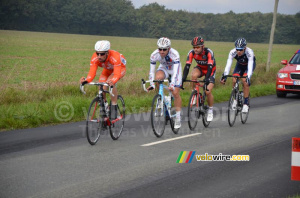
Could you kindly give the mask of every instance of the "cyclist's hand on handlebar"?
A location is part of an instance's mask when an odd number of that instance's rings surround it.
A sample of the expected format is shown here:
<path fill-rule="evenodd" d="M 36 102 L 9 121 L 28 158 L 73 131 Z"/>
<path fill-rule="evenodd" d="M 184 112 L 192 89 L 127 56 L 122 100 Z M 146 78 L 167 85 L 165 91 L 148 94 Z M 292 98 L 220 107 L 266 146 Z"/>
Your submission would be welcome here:
<path fill-rule="evenodd" d="M 251 85 L 250 80 L 250 79 L 247 75 L 246 79 L 246 83 L 248 84 L 249 87 Z"/>
<path fill-rule="evenodd" d="M 149 86 L 147 89 L 148 93 L 151 89 L 152 90 L 156 89 L 152 86 Z"/>
<path fill-rule="evenodd" d="M 80 84 L 81 84 L 86 81 L 85 77 L 81 77 L 80 80 Z"/>
<path fill-rule="evenodd" d="M 109 81 L 108 79 L 106 83 L 110 86 L 114 86 L 114 84 L 112 80 L 110 78 Z"/>
<path fill-rule="evenodd" d="M 220 80 L 220 81 L 221 84 L 225 84 L 227 79 L 228 78 L 223 75 L 225 74 L 222 74 L 222 76 Z"/>
<path fill-rule="evenodd" d="M 208 85 L 209 85 L 210 82 L 208 78 L 206 79 L 205 80 L 205 84 Z"/>

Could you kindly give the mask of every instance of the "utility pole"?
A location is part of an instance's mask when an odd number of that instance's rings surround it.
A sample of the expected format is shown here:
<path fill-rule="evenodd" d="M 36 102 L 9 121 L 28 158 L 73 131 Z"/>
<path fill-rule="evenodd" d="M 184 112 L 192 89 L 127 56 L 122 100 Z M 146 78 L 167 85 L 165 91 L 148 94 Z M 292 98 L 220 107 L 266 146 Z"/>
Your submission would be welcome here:
<path fill-rule="evenodd" d="M 272 52 L 272 48 L 274 37 L 275 28 L 276 24 L 277 12 L 278 4 L 279 0 L 275 0 L 274 10 L 273 15 L 273 21 L 271 31 L 269 45 L 268 58 L 267 62 L 266 71 L 269 72 L 270 68 L 271 56 Z"/>

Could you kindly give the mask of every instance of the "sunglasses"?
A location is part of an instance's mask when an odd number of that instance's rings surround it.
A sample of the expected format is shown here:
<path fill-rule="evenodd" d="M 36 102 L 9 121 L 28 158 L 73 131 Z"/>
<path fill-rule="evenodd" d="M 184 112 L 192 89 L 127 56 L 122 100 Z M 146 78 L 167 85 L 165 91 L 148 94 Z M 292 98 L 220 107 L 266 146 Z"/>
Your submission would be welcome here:
<path fill-rule="evenodd" d="M 169 49 L 164 49 L 160 48 L 157 50 L 162 51 L 167 51 Z"/>
<path fill-rule="evenodd" d="M 103 56 L 107 53 L 106 52 L 100 53 L 96 52 L 97 56 L 101 55 L 99 56 Z"/>
<path fill-rule="evenodd" d="M 202 47 L 201 46 L 193 46 L 193 49 L 197 49 Z"/>
<path fill-rule="evenodd" d="M 245 49 L 236 49 L 236 51 L 243 51 Z"/>

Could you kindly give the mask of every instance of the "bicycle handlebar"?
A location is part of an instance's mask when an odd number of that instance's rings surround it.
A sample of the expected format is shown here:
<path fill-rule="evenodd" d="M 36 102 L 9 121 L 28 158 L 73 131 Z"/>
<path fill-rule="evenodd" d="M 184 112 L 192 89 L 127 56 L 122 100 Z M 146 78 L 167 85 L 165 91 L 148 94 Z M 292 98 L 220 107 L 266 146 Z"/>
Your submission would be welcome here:
<path fill-rule="evenodd" d="M 155 82 L 161 83 L 166 82 L 171 82 L 167 79 L 161 80 L 149 80 L 145 81 L 144 79 L 141 79 L 144 91 L 147 92 L 148 92 L 148 91 L 145 86 L 146 83 Z"/>
<path fill-rule="evenodd" d="M 242 78 L 247 78 L 249 76 L 237 76 L 231 75 L 227 75 L 223 77 L 229 77 Z"/>
<path fill-rule="evenodd" d="M 99 86 L 103 85 L 101 86 L 105 86 L 109 87 L 109 91 L 108 93 L 112 96 L 114 96 L 113 92 L 112 94 L 114 86 L 110 86 L 106 83 L 94 82 L 89 82 L 91 83 L 80 84 L 80 90 L 83 94 L 87 94 L 86 93 L 84 90 L 84 86 L 87 85 L 94 85 Z"/>

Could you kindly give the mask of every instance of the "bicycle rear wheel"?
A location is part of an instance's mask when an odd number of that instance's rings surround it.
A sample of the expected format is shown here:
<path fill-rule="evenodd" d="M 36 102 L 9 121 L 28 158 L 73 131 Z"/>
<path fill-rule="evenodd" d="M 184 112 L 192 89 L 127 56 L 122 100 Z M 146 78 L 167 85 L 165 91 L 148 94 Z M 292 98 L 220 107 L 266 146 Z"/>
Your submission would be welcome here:
<path fill-rule="evenodd" d="M 117 100 L 117 111 L 113 110 L 112 107 L 114 108 L 114 106 L 110 105 L 110 114 L 109 116 L 110 120 L 110 124 L 109 128 L 111 137 L 113 140 L 117 140 L 120 136 L 122 132 L 124 127 L 125 117 L 125 103 L 122 97 L 123 96 L 118 95 Z"/>
<path fill-rule="evenodd" d="M 229 100 L 227 114 L 228 112 L 228 122 L 231 127 L 234 125 L 236 119 L 237 113 L 237 100 L 235 105 L 233 104 L 236 99 L 236 93 L 234 89 L 233 89 L 231 93 L 230 99 Z"/>
<path fill-rule="evenodd" d="M 199 105 L 197 108 L 197 92 L 195 89 L 191 94 L 189 101 L 188 110 L 188 123 L 190 130 L 192 130 L 193 131 L 197 125 L 197 124 L 199 117 Z M 200 104 L 198 99 L 198 105 Z"/>
<path fill-rule="evenodd" d="M 87 117 L 86 124 L 86 133 L 88 142 L 92 145 L 95 145 L 99 139 L 100 135 L 100 131 L 102 130 L 103 118 L 103 117 L 101 114 L 102 110 L 101 103 L 100 99 L 97 97 L 95 98 L 94 98 L 90 105 Z"/>
<path fill-rule="evenodd" d="M 250 109 L 250 94 L 249 92 L 249 97 L 248 104 L 249 108 L 247 113 L 243 113 L 243 112 L 240 113 L 240 117 L 242 124 L 245 124 L 248 118 L 249 113 Z M 242 101 L 244 101 L 244 98 L 242 98 Z"/>
<path fill-rule="evenodd" d="M 165 128 L 166 119 L 165 112 L 165 106 L 166 105 L 162 104 L 162 100 L 161 95 L 157 94 L 153 99 L 151 111 L 151 123 L 153 130 L 154 134 L 158 137 L 160 137 L 163 135 Z"/>

